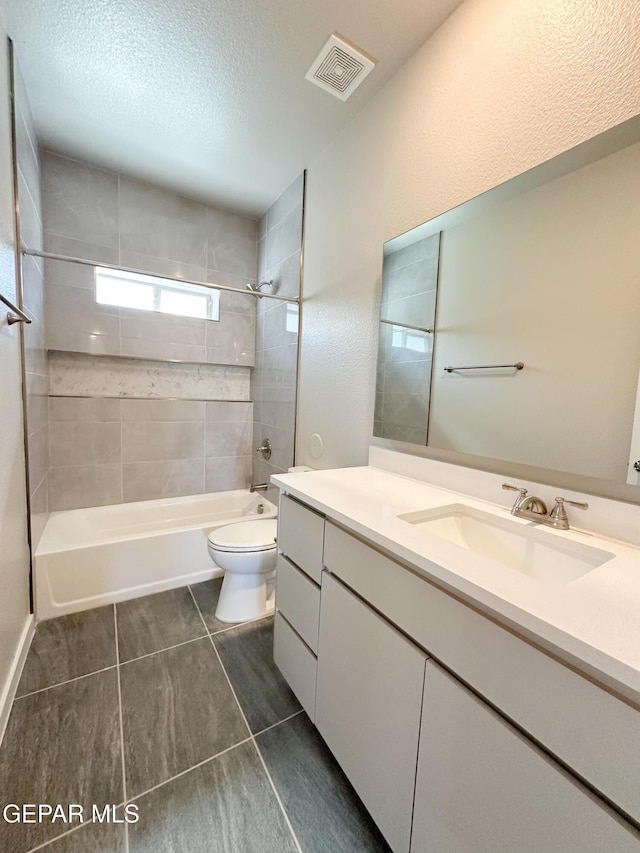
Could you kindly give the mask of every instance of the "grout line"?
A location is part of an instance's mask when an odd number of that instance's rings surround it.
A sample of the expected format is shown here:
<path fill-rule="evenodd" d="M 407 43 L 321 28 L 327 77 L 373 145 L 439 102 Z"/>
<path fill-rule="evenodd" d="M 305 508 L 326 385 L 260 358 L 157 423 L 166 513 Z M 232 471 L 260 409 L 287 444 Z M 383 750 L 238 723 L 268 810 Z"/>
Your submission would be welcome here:
<path fill-rule="evenodd" d="M 45 841 L 33 848 L 31 848 L 25 853 L 35 853 L 38 851 L 44 850 L 54 844 L 59 840 L 70 835 L 71 834 L 76 832 L 84 827 L 96 824 L 96 821 L 85 821 L 59 835 Z M 124 807 L 125 803 L 124 801 L 115 806 L 116 809 Z"/>
<path fill-rule="evenodd" d="M 238 698 L 235 690 L 225 667 L 213 640 L 213 636 L 209 634 L 209 640 L 227 681 L 230 689 L 239 709 L 241 715 L 249 732 L 250 737 L 248 738 L 252 743 L 267 777 L 292 837 L 298 853 L 302 853 L 302 849 L 293 828 L 283 803 L 262 755 Z M 204 619 L 191 588 L 189 587 L 190 592 L 197 609 L 204 624 Z"/>
<path fill-rule="evenodd" d="M 118 635 L 118 631 L 117 608 L 114 602 L 113 608 L 115 635 L 117 670 L 118 703 L 119 707 L 120 742 L 121 752 L 122 785 L 123 797 L 125 803 L 127 802 L 126 779 L 123 720 L 122 699 L 120 672 L 120 659 Z M 125 853 L 129 853 L 128 825 L 125 821 Z"/>
<path fill-rule="evenodd" d="M 299 853 L 302 853 L 302 849 L 294 830 L 284 805 L 261 752 L 257 743 L 253 736 L 251 740 L 259 758 L 283 815 L 292 837 L 295 845 Z"/>
<path fill-rule="evenodd" d="M 117 664 L 115 664 L 92 672 L 50 685 L 48 687 L 42 688 L 20 696 L 15 697 L 14 701 L 18 701 L 25 698 L 71 683 L 104 672 L 117 668 Z"/>
<path fill-rule="evenodd" d="M 216 754 L 208 757 L 158 784 L 136 795 L 127 802 L 132 803 L 138 800 L 152 792 L 168 784 L 198 768 L 224 755 L 239 746 L 250 742 L 252 738 L 248 737 L 228 747 Z"/>
<path fill-rule="evenodd" d="M 204 634 L 189 640 L 181 642 L 165 648 L 159 649 L 150 653 L 138 656 L 138 657 L 121 662 L 119 666 L 125 666 L 133 662 L 141 660 L 164 652 L 182 646 L 207 638 L 208 634 Z"/>
<path fill-rule="evenodd" d="M 253 736 L 255 739 L 264 733 L 304 713 L 304 709 L 301 708 L 300 710 L 257 732 Z"/>

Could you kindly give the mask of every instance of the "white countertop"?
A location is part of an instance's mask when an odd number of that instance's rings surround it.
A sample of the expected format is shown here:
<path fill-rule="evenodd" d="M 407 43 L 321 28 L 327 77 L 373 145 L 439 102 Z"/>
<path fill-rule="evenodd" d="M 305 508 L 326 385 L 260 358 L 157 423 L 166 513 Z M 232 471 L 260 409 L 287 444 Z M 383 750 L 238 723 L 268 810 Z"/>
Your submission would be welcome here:
<path fill-rule="evenodd" d="M 505 569 L 463 547 L 398 519 L 397 515 L 458 503 L 526 525 L 531 523 L 511 516 L 505 507 L 369 466 L 273 476 L 271 481 L 282 490 L 412 566 L 428 579 L 442 586 L 634 702 L 640 703 L 640 548 L 575 529 L 560 532 L 544 527 L 550 534 L 614 553 L 614 558 L 568 584 L 544 583 L 514 570 Z"/>

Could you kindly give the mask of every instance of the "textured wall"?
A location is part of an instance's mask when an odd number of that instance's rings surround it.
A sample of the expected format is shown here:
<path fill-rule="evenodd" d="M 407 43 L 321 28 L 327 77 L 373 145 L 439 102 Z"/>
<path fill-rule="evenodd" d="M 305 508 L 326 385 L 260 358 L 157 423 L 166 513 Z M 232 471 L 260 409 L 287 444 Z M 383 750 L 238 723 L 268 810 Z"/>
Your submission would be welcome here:
<path fill-rule="evenodd" d="M 373 418 L 382 245 L 388 239 L 640 112 L 640 4 L 631 0 L 467 0 L 308 170 L 305 249 L 305 300 L 303 311 L 297 462 L 327 467 L 366 463 Z M 324 455 L 315 461 L 308 452 L 309 437 L 317 431 L 324 440 Z"/>
<path fill-rule="evenodd" d="M 287 470 L 294 463 L 294 442 L 298 341 L 298 308 L 296 304 L 265 298 L 258 301 L 256 324 L 256 366 L 252 373 L 251 392 L 254 403 L 254 420 L 253 483 L 269 482 L 270 476 Z M 300 292 L 301 247 L 304 197 L 304 177 L 302 173 L 281 195 L 267 211 L 259 222 L 258 269 L 260 281 L 274 280 L 280 295 L 297 296 Z M 265 437 L 272 442 L 272 456 L 268 462 L 255 449 Z M 267 494 L 270 499 L 277 501 L 277 489 L 273 488 Z"/>
<path fill-rule="evenodd" d="M 2 439 L 0 447 L 0 573 L 2 588 L 0 599 L 0 738 L 5 719 L 4 712 L 12 666 L 29 614 L 29 566 L 25 482 L 24 440 L 22 410 L 19 325 L 8 326 L 4 312 L 0 312 L 0 401 L 2 416 Z M 0 143 L 0 292 L 14 303 L 16 302 L 15 250 L 9 102 L 7 95 L 9 88 L 6 32 L 0 15 Z"/>
<path fill-rule="evenodd" d="M 36 548 L 47 518 L 48 508 L 48 444 L 49 440 L 47 406 L 48 382 L 48 358 L 45 341 L 44 280 L 43 274 L 44 262 L 40 258 L 24 257 L 22 267 L 22 281 L 23 303 L 33 323 L 24 326 L 27 409 L 27 424 L 32 547 Z M 16 62 L 15 98 L 16 114 L 16 150 L 21 238 L 23 244 L 41 249 L 43 245 L 41 186 L 42 181 L 39 149 L 28 98 L 19 68 Z"/>

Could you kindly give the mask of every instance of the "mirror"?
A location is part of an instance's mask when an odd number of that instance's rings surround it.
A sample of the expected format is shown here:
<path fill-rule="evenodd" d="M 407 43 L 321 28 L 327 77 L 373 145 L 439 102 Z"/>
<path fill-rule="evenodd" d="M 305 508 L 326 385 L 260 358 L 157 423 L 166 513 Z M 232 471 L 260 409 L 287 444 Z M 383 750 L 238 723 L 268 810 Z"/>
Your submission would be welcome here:
<path fill-rule="evenodd" d="M 584 488 L 602 494 L 639 502 L 640 434 L 640 117 L 636 117 L 532 170 L 384 244 L 384 253 L 374 436 L 428 447 L 426 455 L 516 476 L 527 465 L 531 476 L 571 488 Z"/>

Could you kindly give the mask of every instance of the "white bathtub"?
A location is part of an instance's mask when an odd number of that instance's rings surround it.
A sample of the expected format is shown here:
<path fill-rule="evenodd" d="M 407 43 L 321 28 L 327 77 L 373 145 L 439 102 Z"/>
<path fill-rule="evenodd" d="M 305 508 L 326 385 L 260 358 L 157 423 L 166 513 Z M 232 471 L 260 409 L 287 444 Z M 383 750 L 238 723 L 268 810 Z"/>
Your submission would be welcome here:
<path fill-rule="evenodd" d="M 251 518 L 271 518 L 277 515 L 277 507 L 263 497 L 245 489 L 211 494 L 55 512 L 51 513 L 37 548 L 34 561 L 34 584 L 36 619 L 42 620 L 205 580 L 223 574 L 212 562 L 207 551 L 207 536 L 214 528 Z"/>

